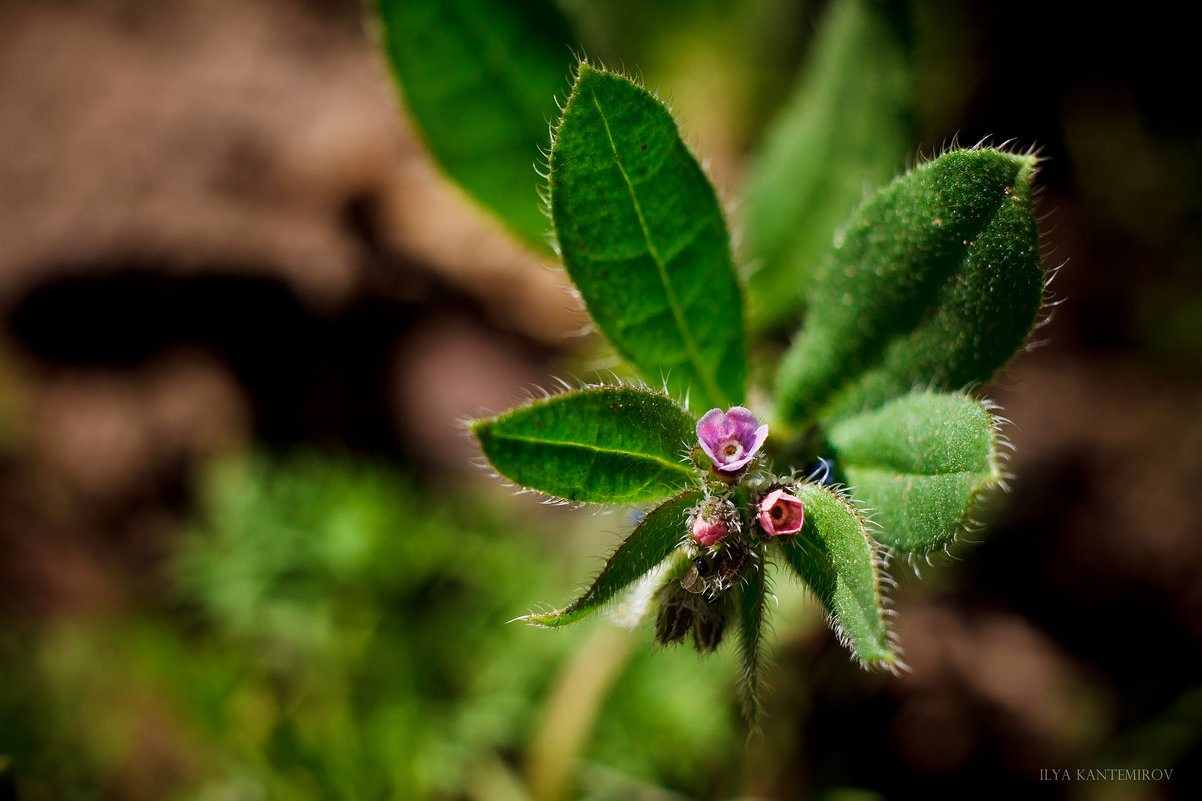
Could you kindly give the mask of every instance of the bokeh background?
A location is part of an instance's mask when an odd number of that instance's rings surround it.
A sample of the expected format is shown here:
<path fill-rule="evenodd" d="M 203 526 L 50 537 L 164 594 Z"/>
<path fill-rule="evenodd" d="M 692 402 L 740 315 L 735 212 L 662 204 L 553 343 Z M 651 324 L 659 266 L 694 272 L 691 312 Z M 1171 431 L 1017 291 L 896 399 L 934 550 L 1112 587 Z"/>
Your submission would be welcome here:
<path fill-rule="evenodd" d="M 1193 34 L 1173 5 L 1152 0 L 1123 15 L 1046 3 L 964 4 L 938 0 L 895 5 L 916 51 L 912 158 L 987 136 L 1041 146 L 1045 248 L 1062 306 L 990 392 L 1011 420 L 1013 490 L 990 509 L 991 526 L 917 577 L 896 565 L 898 627 L 912 671 L 897 678 L 863 673 L 851 663 L 799 587 L 780 586 L 764 729 L 749 739 L 737 713 L 732 658 L 654 649 L 647 631 L 626 632 L 600 619 L 553 634 L 505 623 L 540 602 L 564 602 L 627 525 L 624 516 L 550 508 L 501 488 L 476 466 L 462 418 L 507 407 L 554 374 L 586 377 L 597 348 L 562 273 L 522 248 L 437 172 L 407 124 L 361 4 L 352 0 L 0 0 L 0 799 L 470 799 L 476 801 L 587 799 L 1015 798 L 1157 799 L 1202 797 L 1202 301 L 1199 276 L 1202 161 Z M 740 188 L 766 128 L 785 102 L 829 11 L 820 1 L 563 3 L 590 55 L 633 68 L 666 93 L 738 222 Z M 1083 781 L 1076 769 L 1173 770 L 1170 781 Z"/>

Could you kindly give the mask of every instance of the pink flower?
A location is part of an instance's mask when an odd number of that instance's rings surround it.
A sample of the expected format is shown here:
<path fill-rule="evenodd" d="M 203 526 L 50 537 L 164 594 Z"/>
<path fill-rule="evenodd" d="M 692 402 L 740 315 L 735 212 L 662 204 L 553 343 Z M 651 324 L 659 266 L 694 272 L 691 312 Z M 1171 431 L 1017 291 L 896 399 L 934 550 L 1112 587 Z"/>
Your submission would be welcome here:
<path fill-rule="evenodd" d="M 761 500 L 760 505 L 759 522 L 764 531 L 771 536 L 776 536 L 796 533 L 801 529 L 804 521 L 804 507 L 802 501 L 795 496 L 780 489 L 773 491 Z"/>
<path fill-rule="evenodd" d="M 736 406 L 730 408 L 725 414 L 718 408 L 710 409 L 697 424 L 696 429 L 701 447 L 712 461 L 716 470 L 726 473 L 735 473 L 742 469 L 755 457 L 765 441 L 768 433 L 768 425 L 757 426 L 758 422 L 752 412 L 743 407 Z"/>

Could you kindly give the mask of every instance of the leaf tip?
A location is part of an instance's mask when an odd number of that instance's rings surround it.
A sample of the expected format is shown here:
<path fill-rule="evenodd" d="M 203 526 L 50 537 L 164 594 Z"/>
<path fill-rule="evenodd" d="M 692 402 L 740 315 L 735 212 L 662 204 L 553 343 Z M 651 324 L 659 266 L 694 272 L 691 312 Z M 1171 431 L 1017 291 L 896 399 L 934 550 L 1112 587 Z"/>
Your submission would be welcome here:
<path fill-rule="evenodd" d="M 473 439 L 486 458 L 488 458 L 487 447 L 487 442 L 497 422 L 497 417 L 481 417 L 463 419 L 464 432 Z"/>
<path fill-rule="evenodd" d="M 598 69 L 593 66 L 588 60 L 587 58 L 581 58 L 576 65 L 576 78 L 578 82 L 589 75 L 598 72 Z"/>
<path fill-rule="evenodd" d="M 526 615 L 520 616 L 507 621 L 507 623 L 524 623 L 532 627 L 544 629 L 553 628 L 547 622 L 547 614 L 531 613 Z"/>

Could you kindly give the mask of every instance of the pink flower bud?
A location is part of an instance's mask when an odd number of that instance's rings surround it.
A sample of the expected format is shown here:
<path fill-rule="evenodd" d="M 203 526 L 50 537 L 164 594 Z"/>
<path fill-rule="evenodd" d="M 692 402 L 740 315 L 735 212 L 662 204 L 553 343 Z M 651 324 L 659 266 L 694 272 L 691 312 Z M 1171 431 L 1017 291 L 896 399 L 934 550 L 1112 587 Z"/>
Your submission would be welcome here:
<path fill-rule="evenodd" d="M 761 500 L 760 505 L 759 522 L 764 531 L 771 536 L 776 536 L 796 533 L 801 529 L 804 521 L 804 507 L 802 501 L 795 496 L 780 489 L 773 491 Z"/>
<path fill-rule="evenodd" d="M 720 542 L 730 535 L 739 532 L 740 526 L 738 514 L 734 506 L 729 500 L 721 498 L 710 498 L 692 510 L 689 522 L 692 537 L 701 547 L 710 548 Z"/>
<path fill-rule="evenodd" d="M 726 537 L 728 533 L 728 527 L 725 521 L 719 517 L 709 517 L 699 514 L 692 522 L 692 536 L 697 543 L 704 547 L 711 547 Z"/>

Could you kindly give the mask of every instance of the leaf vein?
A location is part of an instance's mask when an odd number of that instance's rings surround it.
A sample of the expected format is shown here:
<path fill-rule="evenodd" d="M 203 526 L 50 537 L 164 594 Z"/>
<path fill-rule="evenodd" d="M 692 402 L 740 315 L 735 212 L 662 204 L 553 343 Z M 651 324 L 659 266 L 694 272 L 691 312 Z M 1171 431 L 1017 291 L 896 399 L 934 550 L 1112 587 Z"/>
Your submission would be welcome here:
<path fill-rule="evenodd" d="M 615 157 L 615 163 L 626 185 L 647 246 L 647 251 L 655 264 L 678 330 L 689 354 L 690 361 L 697 375 L 705 385 L 706 392 L 713 400 L 725 403 L 728 396 L 721 389 L 705 361 L 701 357 L 697 344 L 686 324 L 684 313 L 668 275 L 665 261 L 653 240 L 632 181 L 621 162 L 605 112 L 594 91 L 592 98 L 606 132 L 609 143 Z"/>
<path fill-rule="evenodd" d="M 552 447 L 577 448 L 583 450 L 612 455 L 624 456 L 656 463 L 677 472 L 691 476 L 692 472 L 682 463 L 666 459 L 657 455 L 615 448 L 605 448 L 587 443 L 561 440 L 550 440 L 510 433 L 494 431 L 492 435 L 495 439 L 530 443 Z"/>

